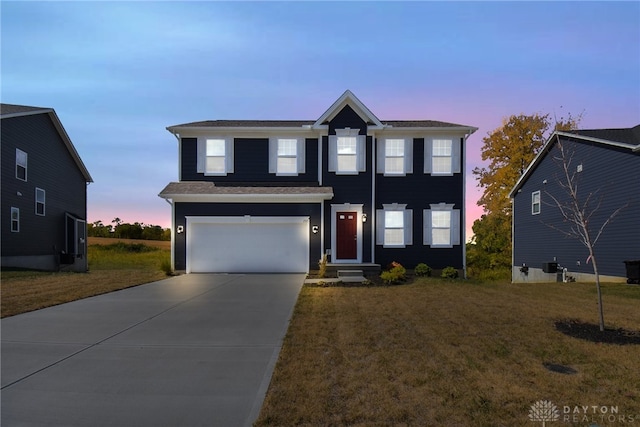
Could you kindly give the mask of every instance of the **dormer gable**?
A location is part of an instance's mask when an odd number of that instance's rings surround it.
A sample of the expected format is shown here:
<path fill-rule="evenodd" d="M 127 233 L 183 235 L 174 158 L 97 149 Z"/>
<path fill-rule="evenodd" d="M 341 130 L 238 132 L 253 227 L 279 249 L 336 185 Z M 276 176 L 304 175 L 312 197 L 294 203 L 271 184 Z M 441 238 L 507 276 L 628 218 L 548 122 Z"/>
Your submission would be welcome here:
<path fill-rule="evenodd" d="M 373 127 L 381 129 L 384 127 L 380 120 L 349 90 L 347 90 L 328 108 L 313 125 L 313 128 L 321 128 L 325 126 L 337 116 L 348 105 L 369 127 Z"/>

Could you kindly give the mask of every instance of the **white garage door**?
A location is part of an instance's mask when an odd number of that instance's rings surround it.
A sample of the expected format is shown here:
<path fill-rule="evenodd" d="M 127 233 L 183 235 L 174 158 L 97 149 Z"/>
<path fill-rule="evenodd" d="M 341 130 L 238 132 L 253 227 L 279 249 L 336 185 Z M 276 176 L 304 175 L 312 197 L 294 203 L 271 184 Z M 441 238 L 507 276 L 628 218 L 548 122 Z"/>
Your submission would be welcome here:
<path fill-rule="evenodd" d="M 186 251 L 187 261 L 186 265 L 188 273 L 221 272 L 256 272 L 287 272 L 304 273 L 309 271 L 309 217 L 259 217 L 245 216 L 243 217 L 187 217 L 186 236 L 187 247 Z"/>

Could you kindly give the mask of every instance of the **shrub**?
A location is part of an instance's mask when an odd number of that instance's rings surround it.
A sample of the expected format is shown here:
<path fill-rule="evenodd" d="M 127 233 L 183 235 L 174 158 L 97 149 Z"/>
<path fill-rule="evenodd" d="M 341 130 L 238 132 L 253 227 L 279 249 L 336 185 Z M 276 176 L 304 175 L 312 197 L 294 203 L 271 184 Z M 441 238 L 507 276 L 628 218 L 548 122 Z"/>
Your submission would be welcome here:
<path fill-rule="evenodd" d="M 387 284 L 392 284 L 400 282 L 405 280 L 406 270 L 402 265 L 396 262 L 393 262 L 390 269 L 382 272 L 380 278 Z"/>
<path fill-rule="evenodd" d="M 458 277 L 458 270 L 453 267 L 449 266 L 443 269 L 441 275 L 442 278 L 454 279 Z"/>
<path fill-rule="evenodd" d="M 163 260 L 160 267 L 163 272 L 168 276 L 172 276 L 173 275 L 173 271 L 171 267 L 171 262 L 168 260 Z"/>
<path fill-rule="evenodd" d="M 430 277 L 432 272 L 432 271 L 431 267 L 430 267 L 424 263 L 420 263 L 415 267 L 414 272 L 416 276 L 426 276 Z"/>
<path fill-rule="evenodd" d="M 327 255 L 323 254 L 321 259 L 319 260 L 318 265 L 319 266 L 318 277 L 323 278 L 324 278 L 326 274 L 327 264 Z"/>

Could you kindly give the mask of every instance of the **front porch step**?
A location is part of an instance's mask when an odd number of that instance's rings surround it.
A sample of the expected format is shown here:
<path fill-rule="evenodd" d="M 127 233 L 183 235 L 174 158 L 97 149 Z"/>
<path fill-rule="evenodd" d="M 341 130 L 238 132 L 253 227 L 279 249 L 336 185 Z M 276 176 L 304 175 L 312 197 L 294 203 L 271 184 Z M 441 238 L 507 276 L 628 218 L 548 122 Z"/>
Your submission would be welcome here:
<path fill-rule="evenodd" d="M 364 275 L 363 271 L 361 270 L 338 270 L 337 273 L 338 278 L 355 277 L 363 277 Z"/>
<path fill-rule="evenodd" d="M 374 275 L 379 274 L 381 270 L 381 266 L 379 264 L 367 263 L 355 263 L 351 264 L 341 263 L 327 263 L 327 272 L 336 274 L 340 271 L 352 271 L 354 270 L 359 271 L 360 275 L 366 274 L 370 274 Z"/>

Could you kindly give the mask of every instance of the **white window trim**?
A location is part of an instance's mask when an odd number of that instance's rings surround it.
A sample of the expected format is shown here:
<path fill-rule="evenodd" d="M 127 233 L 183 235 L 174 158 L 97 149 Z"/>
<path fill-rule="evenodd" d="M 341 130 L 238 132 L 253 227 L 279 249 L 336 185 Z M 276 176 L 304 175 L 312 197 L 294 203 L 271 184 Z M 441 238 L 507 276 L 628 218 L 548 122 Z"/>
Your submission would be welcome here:
<path fill-rule="evenodd" d="M 335 173 L 337 175 L 357 175 L 361 172 L 366 172 L 366 135 L 359 135 L 359 129 L 344 128 L 346 129 L 336 129 L 336 135 L 329 135 L 328 140 L 329 145 L 328 148 L 328 170 Z M 338 170 L 338 155 L 337 151 L 338 139 L 340 137 L 356 137 L 356 169 L 351 171 L 342 171 Z"/>
<path fill-rule="evenodd" d="M 46 194 L 45 190 L 37 187 L 35 189 L 35 214 L 38 216 L 45 216 L 46 214 Z M 38 193 L 41 192 L 42 194 L 43 201 L 39 202 L 38 199 Z M 42 213 L 38 213 L 38 205 L 41 203 L 42 205 Z"/>
<path fill-rule="evenodd" d="M 392 138 L 382 137 L 377 139 L 377 147 L 376 151 L 377 155 L 376 164 L 377 173 L 390 177 L 401 177 L 413 173 L 413 138 L 409 137 L 400 137 Z M 387 140 L 404 140 L 403 170 L 399 173 L 390 173 L 386 171 L 386 144 Z"/>
<path fill-rule="evenodd" d="M 225 176 L 234 172 L 234 139 L 230 137 L 209 136 L 207 137 L 199 137 L 197 140 L 197 173 L 201 173 L 205 176 Z M 225 140 L 225 172 L 206 172 L 206 141 L 209 139 Z"/>
<path fill-rule="evenodd" d="M 10 221 L 11 219 L 10 228 L 11 232 L 17 233 L 20 232 L 20 209 L 15 207 L 11 207 L 11 212 Z M 14 217 L 14 212 L 17 213 L 17 220 L 14 220 L 13 215 Z M 15 230 L 14 228 L 14 222 L 17 226 Z"/>
<path fill-rule="evenodd" d="M 423 245 L 433 248 L 452 248 L 461 244 L 460 239 L 460 209 L 454 209 L 455 204 L 438 203 L 440 204 L 430 204 L 430 209 L 425 209 L 423 212 Z M 450 236 L 450 243 L 446 245 L 436 245 L 432 243 L 432 211 L 451 211 Z"/>
<path fill-rule="evenodd" d="M 277 176 L 297 176 L 305 173 L 306 165 L 306 155 L 305 151 L 306 147 L 306 139 L 303 137 L 271 137 L 269 140 L 269 173 L 275 174 Z M 278 162 L 278 141 L 282 139 L 296 140 L 296 157 L 297 170 L 293 173 L 288 173 L 278 172 L 277 168 Z"/>
<path fill-rule="evenodd" d="M 531 214 L 534 215 L 539 215 L 541 212 L 541 193 L 539 190 L 531 193 Z M 538 202 L 536 203 L 534 202 L 536 194 L 538 197 Z M 536 204 L 538 208 L 538 209 L 537 213 L 534 208 L 535 208 Z"/>
<path fill-rule="evenodd" d="M 461 138 L 454 136 L 441 135 L 437 136 L 424 137 L 424 173 L 434 176 L 451 176 L 457 173 L 461 173 L 462 169 L 461 165 L 462 161 L 462 157 L 461 152 L 462 148 L 461 143 Z M 440 139 L 452 140 L 451 167 L 451 172 L 443 173 L 437 173 L 433 172 L 432 164 L 433 152 L 433 140 L 442 140 Z"/>
<path fill-rule="evenodd" d="M 392 204 L 383 204 L 383 209 L 376 209 L 376 244 L 384 247 L 385 248 L 404 248 L 413 244 L 412 234 L 413 235 L 413 209 L 406 209 L 407 204 L 402 204 L 394 203 Z M 404 212 L 403 222 L 404 236 L 404 242 L 400 245 L 390 245 L 384 243 L 386 225 L 385 222 L 385 211 L 400 211 Z"/>
<path fill-rule="evenodd" d="M 22 150 L 18 148 L 16 148 L 16 162 L 15 173 L 16 179 L 27 182 L 28 180 L 28 154 Z M 25 159 L 25 164 L 21 166 L 18 162 L 18 156 L 19 152 L 23 154 Z M 25 171 L 25 177 L 24 179 L 19 177 L 18 174 L 18 167 L 24 167 Z"/>

